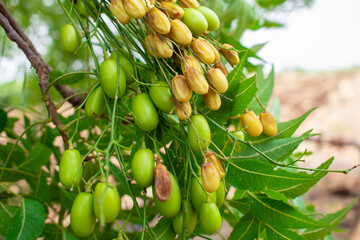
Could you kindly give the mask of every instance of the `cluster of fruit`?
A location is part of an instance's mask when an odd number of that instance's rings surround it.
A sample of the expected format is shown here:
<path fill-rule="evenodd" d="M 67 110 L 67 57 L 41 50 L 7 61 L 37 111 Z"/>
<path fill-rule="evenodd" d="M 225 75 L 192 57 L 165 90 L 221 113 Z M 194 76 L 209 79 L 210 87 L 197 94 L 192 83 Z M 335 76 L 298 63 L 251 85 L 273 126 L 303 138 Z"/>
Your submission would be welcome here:
<path fill-rule="evenodd" d="M 156 81 L 146 90 L 132 98 L 131 111 L 134 124 L 141 130 L 148 132 L 157 128 L 159 121 L 159 110 L 167 114 L 173 113 L 181 120 L 188 120 L 187 140 L 193 152 L 203 156 L 203 162 L 200 173 L 191 178 L 189 201 L 183 201 L 178 183 L 174 175 L 158 160 L 155 166 L 153 150 L 144 147 L 136 151 L 132 159 L 131 168 L 132 176 L 139 186 L 145 188 L 152 185 L 154 201 L 158 210 L 163 216 L 172 218 L 174 231 L 178 234 L 182 234 L 184 221 L 186 231 L 193 232 L 197 223 L 197 212 L 199 212 L 201 228 L 205 234 L 214 234 L 221 226 L 221 215 L 219 210 L 225 198 L 224 170 L 216 154 L 209 149 L 211 134 L 209 124 L 203 115 L 193 114 L 190 102 L 194 93 L 201 95 L 204 103 L 210 110 L 215 111 L 221 107 L 221 95 L 227 91 L 228 87 L 227 75 L 228 71 L 221 59 L 221 54 L 231 66 L 239 64 L 239 55 L 230 44 L 219 44 L 207 33 L 218 29 L 220 25 L 219 17 L 210 9 L 199 5 L 196 0 L 180 0 L 178 5 L 175 0 L 112 0 L 108 8 L 121 24 L 129 24 L 132 18 L 138 19 L 142 18 L 148 32 L 143 40 L 146 51 L 157 60 L 172 58 L 173 69 L 177 69 L 170 82 L 164 75 L 165 81 Z M 86 191 L 77 195 L 71 211 L 71 225 L 75 234 L 81 237 L 89 236 L 95 227 L 96 217 L 102 223 L 113 222 L 120 212 L 120 198 L 115 186 L 102 176 L 101 182 L 97 184 L 92 195 L 90 182 Z M 105 111 L 106 97 L 116 100 L 123 97 L 126 92 L 127 85 L 132 84 L 138 77 L 136 67 L 123 52 L 115 51 L 101 63 L 98 74 L 100 82 L 90 93 L 86 100 L 85 113 L 89 118 L 100 118 Z M 67 188 L 76 188 L 82 179 L 82 160 L 78 150 L 70 149 L 65 151 L 61 159 L 59 172 L 62 185 Z M 240 115 L 240 123 L 246 133 L 251 136 L 258 136 L 263 132 L 270 136 L 277 133 L 276 124 L 271 114 L 265 112 L 260 115 L 260 119 L 251 111 Z M 73 53 L 81 46 L 81 38 L 73 25 L 69 24 L 62 29 L 61 39 L 66 51 Z M 240 131 L 237 135 L 240 139 L 244 138 Z"/>

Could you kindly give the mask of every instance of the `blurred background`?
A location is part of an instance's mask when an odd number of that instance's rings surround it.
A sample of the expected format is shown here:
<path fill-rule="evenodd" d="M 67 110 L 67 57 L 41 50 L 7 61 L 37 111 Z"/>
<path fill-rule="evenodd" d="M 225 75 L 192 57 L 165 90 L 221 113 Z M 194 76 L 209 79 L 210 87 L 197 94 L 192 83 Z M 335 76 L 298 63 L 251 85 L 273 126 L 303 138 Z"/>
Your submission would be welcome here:
<path fill-rule="evenodd" d="M 213 8 L 219 15 L 221 20 L 226 23 L 219 32 L 225 31 L 243 45 L 256 53 L 257 57 L 251 60 L 254 67 L 261 59 L 265 61 L 265 72 L 274 67 L 276 73 L 274 91 L 270 108 L 281 109 L 278 116 L 280 121 L 287 121 L 301 115 L 312 108 L 317 107 L 299 129 L 299 134 L 310 129 L 321 134 L 303 143 L 298 150 L 314 153 L 305 157 L 306 161 L 302 166 L 315 167 L 332 156 L 336 157 L 331 169 L 348 169 L 360 163 L 360 114 L 357 109 L 360 99 L 360 33 L 359 29 L 360 19 L 360 0 L 354 0 L 251 0 L 225 0 L 200 2 Z M 55 0 L 9 0 L 4 2 L 20 23 L 46 61 L 54 68 L 53 77 L 69 71 L 79 70 L 87 67 L 87 51 L 80 51 L 76 58 L 64 52 L 59 42 L 60 30 L 68 21 Z M 4 31 L 0 28 L 0 105 L 7 107 L 25 108 L 36 113 L 41 113 L 45 108 L 40 102 L 40 90 L 38 86 L 38 79 L 24 55 L 6 36 Z M 356 169 L 347 175 L 330 173 L 305 195 L 304 199 L 311 201 L 320 212 L 334 212 L 344 207 L 356 196 L 360 195 L 360 169 Z M 345 239 L 356 240 L 360 239 L 360 205 L 358 202 L 340 227 L 345 230 L 334 235 L 334 239 Z M 73 79 L 68 83 L 76 89 L 79 79 Z M 50 90 L 55 101 L 61 98 L 56 91 Z M 230 10 L 223 11 L 227 6 L 232 6 L 232 14 L 239 17 L 231 18 Z"/>

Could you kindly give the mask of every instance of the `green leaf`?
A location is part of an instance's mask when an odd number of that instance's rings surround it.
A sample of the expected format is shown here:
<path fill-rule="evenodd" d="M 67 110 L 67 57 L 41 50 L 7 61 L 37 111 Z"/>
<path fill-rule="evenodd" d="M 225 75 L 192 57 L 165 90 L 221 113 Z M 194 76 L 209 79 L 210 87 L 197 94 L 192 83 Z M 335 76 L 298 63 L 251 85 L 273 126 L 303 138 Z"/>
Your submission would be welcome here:
<path fill-rule="evenodd" d="M 240 87 L 239 91 L 236 95 L 235 102 L 231 115 L 231 116 L 235 116 L 243 112 L 247 106 L 252 100 L 257 90 L 256 83 L 256 77 L 255 75 L 247 79 L 242 79 L 240 82 Z"/>
<path fill-rule="evenodd" d="M 267 237 L 272 240 L 306 240 L 303 237 L 294 231 L 287 229 L 277 229 L 268 224 L 266 224 L 266 229 Z"/>
<path fill-rule="evenodd" d="M 14 217 L 9 230 L 7 238 L 9 240 L 15 239 L 18 240 L 28 240 L 37 239 L 42 232 L 44 226 L 45 216 L 45 211 L 44 207 L 40 202 L 30 199 L 24 198 L 19 209 Z"/>
<path fill-rule="evenodd" d="M 34 147 L 29 153 L 28 157 L 18 166 L 18 168 L 35 170 L 39 170 L 41 166 L 42 166 L 49 162 L 49 159 L 52 152 L 50 148 L 43 144 L 39 142 L 37 142 Z"/>
<path fill-rule="evenodd" d="M 175 239 L 176 234 L 175 233 L 173 230 L 172 226 L 172 222 L 171 219 L 163 217 L 162 217 L 156 225 L 154 229 L 154 231 L 157 240 L 171 240 Z"/>
<path fill-rule="evenodd" d="M 227 200 L 230 205 L 239 211 L 244 214 L 248 212 L 249 210 L 249 208 L 248 199 L 246 198 L 242 199 L 237 199 Z"/>
<path fill-rule="evenodd" d="M 1 201 L 0 203 L 0 236 L 7 236 L 7 233 L 12 221 L 14 217 L 16 212 L 19 208 L 18 206 L 12 206 L 4 205 Z"/>
<path fill-rule="evenodd" d="M 0 108 L 0 131 L 1 133 L 4 129 L 4 128 L 7 124 L 7 112 L 2 108 Z"/>
<path fill-rule="evenodd" d="M 274 166 L 268 163 L 256 160 L 243 160 L 235 163 L 231 161 L 229 167 L 226 177 L 227 181 L 236 188 L 238 189 L 254 191 L 260 191 L 264 189 L 270 189 L 277 190 L 292 187 L 304 182 L 314 181 L 314 177 L 308 174 L 301 172 L 291 172 L 281 169 L 274 170 Z"/>
<path fill-rule="evenodd" d="M 233 230 L 228 239 L 231 240 L 244 240 L 253 239 L 257 238 L 258 234 L 259 226 L 259 221 L 252 215 L 248 213 L 242 217 L 234 227 Z"/>
<path fill-rule="evenodd" d="M 225 99 L 227 98 L 222 98 L 222 103 L 221 108 L 217 111 L 212 111 L 207 115 L 214 120 L 220 125 L 224 125 L 229 118 L 234 106 L 235 102 L 235 98 L 238 93 L 239 93 L 240 87 L 240 83 L 242 79 L 242 75 L 243 69 L 246 59 L 247 54 L 244 54 L 241 58 L 239 63 L 230 73 L 227 77 L 227 78 L 229 85 L 228 89 L 225 94 L 225 96 L 231 100 Z M 211 125 L 211 123 L 208 124 Z"/>
<path fill-rule="evenodd" d="M 249 192 L 250 202 L 250 212 L 258 219 L 274 227 L 283 229 L 284 228 L 289 228 L 293 229 L 313 227 L 322 227 L 329 225 L 326 223 L 317 221 L 310 217 L 297 210 L 292 206 L 281 201 L 276 200 L 264 197 L 257 196 Z"/>
<path fill-rule="evenodd" d="M 304 232 L 300 234 L 306 239 L 320 239 L 324 237 L 329 234 L 332 230 L 344 220 L 346 216 L 358 200 L 360 198 L 358 197 L 352 201 L 348 206 L 343 209 L 331 214 L 329 214 L 318 220 L 321 222 L 327 223 L 330 227 L 326 227 L 310 228 L 308 229 Z"/>
<path fill-rule="evenodd" d="M 287 158 L 295 150 L 296 150 L 299 145 L 306 139 L 312 136 L 309 131 L 298 137 L 290 138 L 277 139 L 270 141 L 263 142 L 256 144 L 252 145 L 265 154 L 269 157 L 276 160 L 276 161 L 280 162 Z M 253 149 L 249 147 L 246 147 L 236 154 L 235 154 L 233 158 L 235 162 L 242 160 L 252 159 L 269 161 Z"/>
<path fill-rule="evenodd" d="M 257 86 L 258 90 L 256 93 L 256 95 L 264 106 L 267 106 L 269 100 L 272 94 L 274 82 L 274 69 L 273 67 L 267 78 L 262 80 L 263 79 L 257 79 Z M 256 99 L 252 99 L 254 100 L 248 105 L 248 109 L 253 111 L 258 115 L 263 111 Z"/>
<path fill-rule="evenodd" d="M 307 182 L 303 182 L 288 188 L 283 189 L 279 189 L 279 191 L 288 197 L 293 198 L 303 195 L 306 192 L 312 187 L 321 179 L 325 176 L 326 176 L 328 172 L 324 171 L 316 171 L 310 176 L 314 176 L 314 180 Z M 332 163 L 335 157 L 331 157 L 330 159 L 320 165 L 317 169 L 328 169 L 329 167 Z"/>

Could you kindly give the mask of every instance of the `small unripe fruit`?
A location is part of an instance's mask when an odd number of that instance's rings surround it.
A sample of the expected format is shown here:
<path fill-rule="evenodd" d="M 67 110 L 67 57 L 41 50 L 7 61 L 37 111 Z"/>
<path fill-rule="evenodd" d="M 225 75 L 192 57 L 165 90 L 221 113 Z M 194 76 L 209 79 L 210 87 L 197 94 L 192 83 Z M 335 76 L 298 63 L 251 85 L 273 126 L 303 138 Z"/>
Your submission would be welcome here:
<path fill-rule="evenodd" d="M 206 162 L 201 165 L 201 173 L 202 183 L 205 191 L 209 192 L 210 193 L 215 192 L 218 188 L 220 184 L 220 178 L 219 173 L 215 166 L 210 162 Z"/>
<path fill-rule="evenodd" d="M 189 66 L 185 71 L 185 75 L 186 81 L 189 87 L 196 93 L 203 95 L 209 92 L 209 85 L 205 78 L 201 73 L 199 70 L 192 66 Z"/>
<path fill-rule="evenodd" d="M 173 78 L 171 83 L 172 91 L 176 99 L 181 102 L 186 102 L 190 100 L 192 95 L 192 91 L 190 87 L 187 84 L 185 77 L 182 75 L 178 75 Z"/>
<path fill-rule="evenodd" d="M 192 33 L 199 35 L 204 33 L 207 30 L 208 26 L 206 19 L 200 12 L 193 8 L 187 8 L 184 10 L 184 14 L 182 20 L 187 26 L 188 26 Z"/>
<path fill-rule="evenodd" d="M 187 45 L 191 43 L 192 39 L 192 34 L 190 30 L 187 26 L 187 25 L 182 22 L 182 21 L 178 19 L 174 19 L 176 20 L 171 21 L 171 27 L 170 34 L 169 34 L 172 40 L 173 40 L 178 44 L 183 45 Z"/>
<path fill-rule="evenodd" d="M 188 139 L 190 146 L 195 152 L 199 152 L 202 150 L 204 151 L 209 145 L 211 141 L 211 131 L 207 121 L 205 117 L 201 115 L 195 115 L 191 116 L 191 122 L 188 127 Z"/>
<path fill-rule="evenodd" d="M 277 132 L 277 125 L 271 113 L 269 112 L 262 112 L 259 117 L 261 123 L 263 127 L 263 131 L 265 135 L 271 136 L 275 135 Z"/>
<path fill-rule="evenodd" d="M 247 134 L 253 137 L 256 137 L 262 134 L 263 128 L 261 123 L 259 119 L 255 114 L 253 111 L 252 111 L 244 113 L 240 117 L 240 123 L 244 130 Z"/>
<path fill-rule="evenodd" d="M 191 104 L 190 104 L 188 100 L 187 102 L 180 102 L 176 103 L 176 105 L 174 109 L 174 113 L 177 115 L 180 120 L 185 120 L 189 118 L 191 116 L 192 110 Z"/>
<path fill-rule="evenodd" d="M 232 133 L 232 134 L 241 140 L 244 140 L 245 139 L 244 132 L 242 130 L 238 130 L 230 133 Z"/>
<path fill-rule="evenodd" d="M 184 8 L 197 8 L 199 5 L 200 7 L 200 5 L 197 0 L 179 0 L 180 5 Z"/>
<path fill-rule="evenodd" d="M 167 17 L 165 13 L 154 7 L 153 6 L 146 14 L 147 20 L 148 20 L 152 28 L 153 29 L 157 32 L 163 35 L 168 34 L 170 31 L 171 26 L 170 22 Z"/>
<path fill-rule="evenodd" d="M 217 171 L 218 171 L 220 178 L 223 178 L 225 175 L 225 173 L 220 161 L 219 160 L 215 153 L 212 151 L 207 151 L 204 156 L 204 162 L 208 162 L 213 164 Z"/>
<path fill-rule="evenodd" d="M 196 9 L 202 13 L 206 19 L 208 24 L 208 26 L 207 30 L 210 31 L 214 31 L 218 29 L 220 25 L 220 21 L 216 13 L 212 10 L 211 9 L 204 6 L 200 6 L 196 8 Z"/>
<path fill-rule="evenodd" d="M 184 10 L 178 5 L 176 3 L 168 2 L 161 2 L 159 5 L 159 9 L 161 9 L 164 13 L 168 14 L 168 16 L 172 19 L 180 19 L 182 18 L 184 14 Z"/>
<path fill-rule="evenodd" d="M 217 199 L 216 204 L 219 209 L 222 206 L 225 199 L 226 192 L 225 191 L 225 186 L 224 181 L 221 181 L 219 186 L 216 192 Z"/>
<path fill-rule="evenodd" d="M 184 213 L 185 219 L 185 221 L 183 221 L 183 213 L 182 211 L 179 211 L 177 215 L 173 218 L 173 228 L 175 232 L 176 233 L 180 235 L 182 234 L 183 228 L 183 222 L 185 223 L 185 229 L 191 232 L 193 232 L 196 226 L 197 220 L 197 214 L 190 201 L 187 205 L 185 205 L 186 203 L 185 199 L 182 203 L 182 206 L 185 211 L 186 209 L 185 215 Z"/>
<path fill-rule="evenodd" d="M 101 182 L 96 185 L 96 186 L 94 190 L 94 211 L 95 215 L 100 221 L 100 223 L 109 223 L 114 222 L 120 211 L 120 197 L 118 192 L 116 188 L 113 184 L 109 182 L 105 183 Z"/>
<path fill-rule="evenodd" d="M 146 4 L 142 1 L 144 0 L 122 0 L 123 6 L 127 14 L 132 17 L 136 19 L 138 19 L 144 17 L 147 11 L 146 7 L 144 5 Z"/>
<path fill-rule="evenodd" d="M 220 69 L 216 68 L 210 68 L 207 72 L 207 76 L 210 83 L 219 93 L 223 93 L 227 91 L 228 87 L 228 82 L 226 77 Z"/>
<path fill-rule="evenodd" d="M 68 189 L 72 187 L 76 188 L 79 184 L 81 180 L 83 173 L 83 169 L 81 156 L 78 150 L 74 149 L 68 149 L 63 153 L 59 166 L 59 178 L 61 183 L 64 187 Z"/>
<path fill-rule="evenodd" d="M 190 46 L 195 55 L 198 59 L 204 63 L 209 64 L 210 64 L 214 63 L 215 59 L 215 55 L 213 49 L 212 49 L 207 41 L 202 39 L 197 39 L 193 41 Z"/>
<path fill-rule="evenodd" d="M 221 106 L 221 99 L 218 93 L 217 93 L 210 88 L 207 94 L 203 95 L 202 96 L 203 100 L 205 104 L 210 110 L 214 111 L 218 110 Z"/>
<path fill-rule="evenodd" d="M 226 77 L 227 77 L 229 73 L 225 66 L 222 62 L 218 62 L 214 65 L 212 66 L 215 68 L 217 68 L 221 70 Z"/>
<path fill-rule="evenodd" d="M 214 234 L 220 228 L 222 224 L 221 215 L 217 206 L 215 203 L 203 203 L 200 209 L 200 223 L 202 227 L 202 228 L 206 234 Z"/>
<path fill-rule="evenodd" d="M 128 15 L 125 10 L 122 3 L 122 0 L 112 0 L 109 6 L 109 9 L 114 16 L 118 19 L 120 23 L 124 25 L 129 23 L 131 20 L 132 19 L 131 16 Z"/>
<path fill-rule="evenodd" d="M 92 118 L 96 118 L 101 116 L 105 109 L 105 96 L 103 91 L 101 87 L 99 86 L 92 92 L 87 101 L 85 105 L 85 113 L 87 117 Z"/>
<path fill-rule="evenodd" d="M 73 53 L 80 47 L 81 43 L 81 39 L 80 36 L 75 27 L 71 24 L 68 24 L 64 26 L 61 31 L 61 41 L 66 52 Z"/>
<path fill-rule="evenodd" d="M 237 52 L 233 50 L 223 49 L 223 48 L 232 48 L 234 47 L 229 44 L 223 44 L 221 49 L 219 49 L 220 52 L 226 59 L 231 65 L 236 65 L 238 64 L 240 60 L 239 61 L 239 56 Z"/>
<path fill-rule="evenodd" d="M 184 57 L 181 61 L 181 68 L 184 75 L 186 69 L 188 66 L 192 66 L 199 70 L 200 71 L 201 71 L 201 67 L 197 60 L 196 60 L 194 56 L 190 55 L 188 55 Z"/>

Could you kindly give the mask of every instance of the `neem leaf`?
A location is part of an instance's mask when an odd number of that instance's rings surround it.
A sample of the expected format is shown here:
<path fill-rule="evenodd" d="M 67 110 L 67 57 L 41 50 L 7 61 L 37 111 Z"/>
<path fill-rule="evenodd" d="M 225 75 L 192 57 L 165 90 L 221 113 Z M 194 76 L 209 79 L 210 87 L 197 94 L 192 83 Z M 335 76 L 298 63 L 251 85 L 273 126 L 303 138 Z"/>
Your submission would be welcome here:
<path fill-rule="evenodd" d="M 249 213 L 243 216 L 233 228 L 233 230 L 228 239 L 231 240 L 241 240 L 254 239 L 258 237 L 259 222 L 254 216 Z"/>
<path fill-rule="evenodd" d="M 243 112 L 248 105 L 252 100 L 257 90 L 256 83 L 256 77 L 255 75 L 247 79 L 242 79 L 240 82 L 240 87 L 239 91 L 236 95 L 235 102 L 231 115 L 231 116 L 235 116 Z"/>
<path fill-rule="evenodd" d="M 171 219 L 163 217 L 162 217 L 157 224 L 154 229 L 155 235 L 156 235 L 156 239 L 167 240 L 171 240 L 175 239 L 176 234 L 175 233 L 173 230 L 172 226 L 172 222 Z"/>
<path fill-rule="evenodd" d="M 304 240 L 306 239 L 294 231 L 287 229 L 277 229 L 268 224 L 266 224 L 266 229 L 267 237 L 272 240 Z"/>

